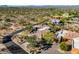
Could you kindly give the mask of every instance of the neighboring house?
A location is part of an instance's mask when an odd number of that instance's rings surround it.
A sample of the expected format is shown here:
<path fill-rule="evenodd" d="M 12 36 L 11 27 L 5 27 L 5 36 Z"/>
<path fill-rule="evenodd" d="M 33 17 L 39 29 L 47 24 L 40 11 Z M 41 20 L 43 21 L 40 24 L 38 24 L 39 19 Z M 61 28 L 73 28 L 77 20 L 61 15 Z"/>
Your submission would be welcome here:
<path fill-rule="evenodd" d="M 45 25 L 36 25 L 32 28 L 37 28 L 37 30 L 33 32 L 31 32 L 31 34 L 29 36 L 35 35 L 37 38 L 41 38 L 41 35 L 45 32 L 46 32 L 51 28 L 49 26 Z"/>
<path fill-rule="evenodd" d="M 38 28 L 42 27 L 42 25 L 34 25 L 33 28 Z"/>
<path fill-rule="evenodd" d="M 52 18 L 59 19 L 64 17 L 62 16 L 60 16 L 56 15 L 51 17 Z"/>
<path fill-rule="evenodd" d="M 46 25 L 36 25 L 32 27 L 34 28 L 32 29 L 38 29 L 35 31 L 42 31 L 50 29 L 50 27 Z"/>
<path fill-rule="evenodd" d="M 45 32 L 46 32 L 51 28 L 48 26 L 44 25 L 38 29 L 36 33 L 36 36 L 39 38 L 41 38 L 41 35 Z"/>
<path fill-rule="evenodd" d="M 59 24 L 60 22 L 60 20 L 58 19 L 51 19 L 51 22 L 54 24 Z"/>
<path fill-rule="evenodd" d="M 45 25 L 46 26 L 42 26 L 42 27 L 38 29 L 38 31 L 42 31 L 50 29 L 50 27 Z"/>

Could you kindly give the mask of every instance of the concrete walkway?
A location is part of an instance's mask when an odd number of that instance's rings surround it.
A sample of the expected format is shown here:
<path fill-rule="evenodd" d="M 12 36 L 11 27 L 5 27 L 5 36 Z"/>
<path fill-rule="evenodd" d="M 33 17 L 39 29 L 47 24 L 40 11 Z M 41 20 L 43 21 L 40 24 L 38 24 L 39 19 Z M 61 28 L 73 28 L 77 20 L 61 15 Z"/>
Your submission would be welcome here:
<path fill-rule="evenodd" d="M 52 45 L 52 47 L 47 50 L 41 52 L 41 54 L 62 54 L 57 50 L 58 48 L 57 49 L 58 44 L 56 43 Z"/>
<path fill-rule="evenodd" d="M 47 50 L 41 52 L 41 54 L 71 54 L 71 52 L 70 51 L 66 52 L 59 51 L 58 48 L 59 43 L 56 43 L 52 45 L 51 48 L 50 48 Z"/>

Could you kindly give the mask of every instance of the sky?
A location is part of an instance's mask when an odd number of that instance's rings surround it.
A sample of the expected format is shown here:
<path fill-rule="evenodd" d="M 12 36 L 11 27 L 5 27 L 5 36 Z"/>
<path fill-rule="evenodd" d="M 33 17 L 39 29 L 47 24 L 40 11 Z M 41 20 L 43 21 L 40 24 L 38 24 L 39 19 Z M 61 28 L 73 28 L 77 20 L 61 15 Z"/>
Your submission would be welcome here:
<path fill-rule="evenodd" d="M 0 0 L 0 5 L 79 5 L 79 0 Z"/>

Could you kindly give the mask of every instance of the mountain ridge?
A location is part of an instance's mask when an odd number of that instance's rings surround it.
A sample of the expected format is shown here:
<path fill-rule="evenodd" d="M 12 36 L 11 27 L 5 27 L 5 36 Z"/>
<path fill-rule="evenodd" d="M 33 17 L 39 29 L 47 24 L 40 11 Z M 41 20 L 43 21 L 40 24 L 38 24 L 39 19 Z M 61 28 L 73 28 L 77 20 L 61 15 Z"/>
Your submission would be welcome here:
<path fill-rule="evenodd" d="M 79 8 L 79 5 L 40 5 L 42 6 L 38 5 L 15 5 L 17 6 L 13 5 L 0 5 L 0 7 L 21 7 L 34 8 Z"/>

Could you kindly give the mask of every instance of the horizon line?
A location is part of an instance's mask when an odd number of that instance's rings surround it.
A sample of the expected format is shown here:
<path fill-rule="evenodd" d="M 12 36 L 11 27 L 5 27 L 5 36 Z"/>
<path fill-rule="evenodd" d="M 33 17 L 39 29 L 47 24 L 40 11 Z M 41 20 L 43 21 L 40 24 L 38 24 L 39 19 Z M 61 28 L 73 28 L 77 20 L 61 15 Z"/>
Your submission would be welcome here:
<path fill-rule="evenodd" d="M 1 6 L 79 6 L 79 5 L 7 5 L 3 4 L 5 5 L 0 5 Z"/>

